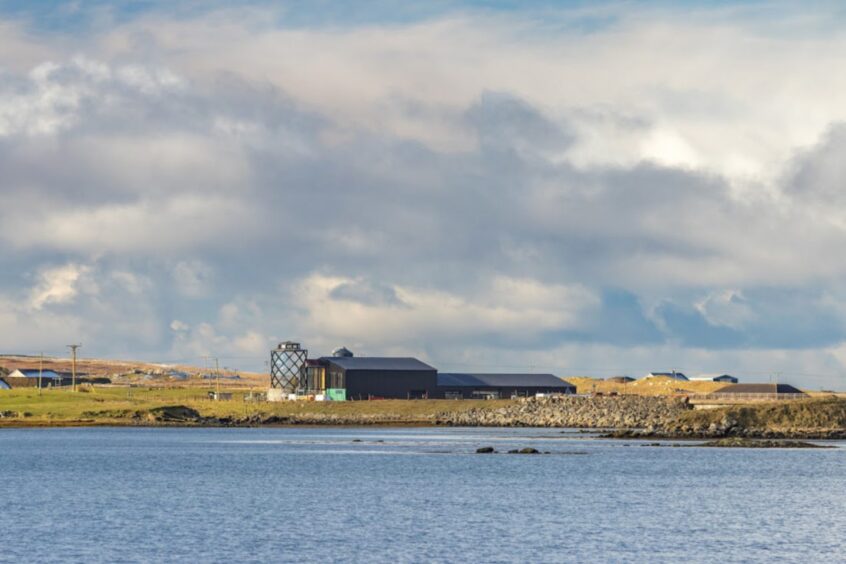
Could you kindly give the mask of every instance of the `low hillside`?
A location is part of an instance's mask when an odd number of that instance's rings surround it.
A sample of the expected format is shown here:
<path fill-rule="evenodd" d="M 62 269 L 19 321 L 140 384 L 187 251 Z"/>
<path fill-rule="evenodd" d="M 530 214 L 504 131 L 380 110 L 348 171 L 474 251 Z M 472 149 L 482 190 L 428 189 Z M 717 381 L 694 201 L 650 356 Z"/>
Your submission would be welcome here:
<path fill-rule="evenodd" d="M 707 430 L 717 430 L 729 435 L 751 432 L 755 434 L 778 433 L 791 434 L 812 432 L 846 431 L 846 399 L 834 397 L 803 400 L 774 402 L 757 405 L 734 406 L 715 409 L 689 411 L 681 414 L 669 427 L 685 431 L 699 432 Z"/>
<path fill-rule="evenodd" d="M 203 387 L 208 385 L 208 380 L 201 377 L 215 372 L 210 368 L 184 364 L 163 364 L 126 360 L 81 358 L 76 362 L 77 373 L 93 377 L 106 377 L 119 384 L 142 384 L 146 386 L 183 387 Z M 18 369 L 42 369 L 63 373 L 71 373 L 72 363 L 69 358 L 46 357 L 42 361 L 39 357 L 16 355 L 0 355 L 0 372 L 8 372 Z M 221 386 L 232 387 L 267 387 L 269 383 L 269 375 L 238 371 L 238 379 L 225 377 L 221 379 Z M 182 380 L 167 377 L 173 371 L 186 374 L 189 378 Z M 221 371 L 223 376 L 230 375 L 225 371 Z"/>
<path fill-rule="evenodd" d="M 576 386 L 578 394 L 593 393 L 601 393 L 605 394 L 614 393 L 630 395 L 657 396 L 664 396 L 685 393 L 710 393 L 725 386 L 725 383 L 706 381 L 681 381 L 666 377 L 645 378 L 626 383 L 620 383 L 606 380 L 584 377 L 564 377 L 565 380 Z"/>

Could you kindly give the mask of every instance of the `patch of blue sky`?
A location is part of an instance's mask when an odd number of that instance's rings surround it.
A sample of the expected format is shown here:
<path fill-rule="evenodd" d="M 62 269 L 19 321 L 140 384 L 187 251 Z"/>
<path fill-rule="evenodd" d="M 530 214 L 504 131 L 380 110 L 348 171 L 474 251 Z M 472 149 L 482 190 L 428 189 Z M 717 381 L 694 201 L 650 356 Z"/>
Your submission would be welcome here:
<path fill-rule="evenodd" d="M 600 2 L 583 0 L 428 0 L 424 2 L 409 2 L 405 0 L 288 0 L 284 1 L 254 0 L 235 2 L 220 0 L 185 0 L 181 1 L 159 0 L 0 0 L 0 15 L 25 21 L 37 31 L 75 33 L 124 23 L 144 15 L 162 15 L 173 18 L 191 18 L 222 9 L 235 10 L 263 7 L 279 14 L 271 24 L 286 28 L 351 27 L 370 25 L 405 24 L 465 13 L 482 13 L 493 16 L 522 16 L 536 21 L 551 31 L 593 32 L 615 24 L 617 13 L 639 11 L 677 11 L 693 9 L 750 8 L 773 2 L 762 0 L 742 2 L 723 0 L 695 0 L 680 2 L 653 0 L 635 3 L 615 1 Z"/>

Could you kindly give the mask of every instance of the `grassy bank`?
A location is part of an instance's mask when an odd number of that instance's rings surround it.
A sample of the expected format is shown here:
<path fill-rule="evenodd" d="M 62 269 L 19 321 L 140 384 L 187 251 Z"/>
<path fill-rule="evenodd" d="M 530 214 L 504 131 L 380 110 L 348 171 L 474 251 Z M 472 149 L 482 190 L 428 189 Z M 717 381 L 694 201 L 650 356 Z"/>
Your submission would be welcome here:
<path fill-rule="evenodd" d="M 725 421 L 732 421 L 738 428 L 766 430 L 777 432 L 800 429 L 846 429 L 846 399 L 834 397 L 803 400 L 775 402 L 755 405 L 734 406 L 715 409 L 690 411 L 680 416 L 677 422 L 678 425 L 698 428 L 718 425 Z"/>
<path fill-rule="evenodd" d="M 483 400 L 389 400 L 346 402 L 284 402 L 276 403 L 243 401 L 249 390 L 236 390 L 231 401 L 212 401 L 207 398 L 208 389 L 184 388 L 132 388 L 131 393 L 125 388 L 92 387 L 87 391 L 73 392 L 69 390 L 44 390 L 40 396 L 37 389 L 17 389 L 0 392 L 0 413 L 6 414 L 0 421 L 0 426 L 35 426 L 76 424 L 93 425 L 131 425 L 155 421 L 149 416 L 165 407 L 179 405 L 195 410 L 201 417 L 240 420 L 248 418 L 287 418 L 297 421 L 336 419 L 340 421 L 361 420 L 368 423 L 431 423 L 436 415 L 445 411 L 458 412 L 480 407 L 496 408 L 511 404 L 510 400 L 487 401 Z"/>

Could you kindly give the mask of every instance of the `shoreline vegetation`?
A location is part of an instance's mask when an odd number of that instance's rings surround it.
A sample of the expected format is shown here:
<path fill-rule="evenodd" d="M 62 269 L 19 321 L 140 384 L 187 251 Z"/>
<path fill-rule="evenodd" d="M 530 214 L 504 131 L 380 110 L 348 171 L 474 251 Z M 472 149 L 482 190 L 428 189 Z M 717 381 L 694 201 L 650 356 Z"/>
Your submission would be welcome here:
<path fill-rule="evenodd" d="M 23 389 L 5 390 L 0 397 L 0 427 L 139 426 L 186 426 L 243 427 L 296 425 L 363 426 L 461 426 L 577 428 L 596 430 L 608 438 L 657 439 L 846 439 L 846 399 L 833 397 L 728 406 L 695 411 L 684 397 L 615 396 L 544 398 L 508 400 L 383 400 L 348 402 L 282 402 L 276 403 L 245 401 L 249 390 L 236 391 L 231 401 L 211 401 L 206 391 L 195 388 L 129 388 L 88 386 L 79 391 Z"/>

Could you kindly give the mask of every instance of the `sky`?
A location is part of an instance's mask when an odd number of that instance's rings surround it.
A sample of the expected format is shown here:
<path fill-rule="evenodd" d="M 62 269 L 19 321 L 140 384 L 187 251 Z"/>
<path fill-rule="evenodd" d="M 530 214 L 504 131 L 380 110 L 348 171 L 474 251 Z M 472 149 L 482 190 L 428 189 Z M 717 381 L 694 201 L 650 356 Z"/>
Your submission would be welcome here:
<path fill-rule="evenodd" d="M 208 355 L 235 369 L 263 370 L 271 348 L 284 339 L 300 340 L 316 357 L 344 344 L 358 355 L 414 355 L 445 371 L 537 371 L 600 377 L 676 369 L 690 375 L 732 373 L 747 381 L 784 381 L 812 389 L 846 389 L 846 237 L 846 92 L 844 8 L 833 2 L 662 2 L 372 1 L 208 2 L 0 1 L 0 352 L 66 355 L 65 344 L 82 342 L 81 356 L 201 364 Z"/>

